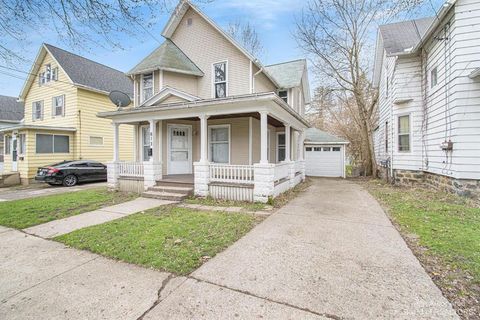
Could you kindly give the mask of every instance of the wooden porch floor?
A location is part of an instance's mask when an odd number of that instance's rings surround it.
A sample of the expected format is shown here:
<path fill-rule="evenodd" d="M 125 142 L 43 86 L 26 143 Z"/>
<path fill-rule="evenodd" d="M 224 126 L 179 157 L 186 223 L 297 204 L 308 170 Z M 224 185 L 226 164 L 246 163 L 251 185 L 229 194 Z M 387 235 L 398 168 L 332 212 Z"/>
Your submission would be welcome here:
<path fill-rule="evenodd" d="M 194 182 L 194 174 L 179 174 L 175 175 L 164 175 L 162 179 L 158 182 L 162 182 L 181 183 L 186 183 L 193 184 Z"/>

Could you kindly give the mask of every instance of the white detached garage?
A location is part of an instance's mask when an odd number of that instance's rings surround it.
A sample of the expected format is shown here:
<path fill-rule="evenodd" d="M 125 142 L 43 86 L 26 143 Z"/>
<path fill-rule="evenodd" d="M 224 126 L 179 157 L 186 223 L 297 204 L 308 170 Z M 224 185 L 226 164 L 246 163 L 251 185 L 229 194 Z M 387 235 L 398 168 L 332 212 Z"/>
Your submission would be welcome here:
<path fill-rule="evenodd" d="M 329 177 L 341 177 L 345 178 L 345 149 L 348 142 L 338 137 L 329 134 L 321 130 L 314 128 L 310 128 L 306 130 L 304 146 L 305 150 L 306 172 L 306 176 Z"/>

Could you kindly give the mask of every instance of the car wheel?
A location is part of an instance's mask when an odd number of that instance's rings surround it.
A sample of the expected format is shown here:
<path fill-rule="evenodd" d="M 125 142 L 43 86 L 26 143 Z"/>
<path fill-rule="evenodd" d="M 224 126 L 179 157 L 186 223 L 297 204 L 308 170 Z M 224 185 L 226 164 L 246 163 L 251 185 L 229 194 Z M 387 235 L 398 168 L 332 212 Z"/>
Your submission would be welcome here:
<path fill-rule="evenodd" d="M 71 174 L 72 175 L 67 175 L 63 180 L 63 185 L 67 187 L 71 187 L 76 185 L 78 183 L 78 179 L 75 175 Z"/>

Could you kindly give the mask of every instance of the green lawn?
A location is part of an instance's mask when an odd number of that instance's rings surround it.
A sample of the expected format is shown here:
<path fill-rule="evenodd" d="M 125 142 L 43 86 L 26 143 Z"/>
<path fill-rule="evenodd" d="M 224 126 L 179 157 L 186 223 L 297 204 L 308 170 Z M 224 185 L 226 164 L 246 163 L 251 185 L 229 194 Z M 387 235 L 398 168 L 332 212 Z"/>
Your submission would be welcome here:
<path fill-rule="evenodd" d="M 109 191 L 105 188 L 92 189 L 41 197 L 4 202 L 0 202 L 0 225 L 14 228 L 21 229 L 63 218 L 98 209 L 102 207 L 113 205 L 134 199 L 137 195 Z"/>
<path fill-rule="evenodd" d="M 55 238 L 55 240 L 62 242 L 71 247 L 88 250 L 105 256 L 144 266 L 171 272 L 183 275 L 188 274 L 200 266 L 203 262 L 226 248 L 245 234 L 255 225 L 256 221 L 253 215 L 215 212 L 200 211 L 172 206 L 164 206 L 103 224 L 83 229 Z"/>
<path fill-rule="evenodd" d="M 402 188 L 390 186 L 377 181 L 371 181 L 366 184 L 370 192 L 387 208 L 390 215 L 403 231 L 418 236 L 419 244 L 428 249 L 427 253 L 432 254 L 439 258 L 453 268 L 459 268 L 473 276 L 473 282 L 480 283 L 480 209 L 471 200 L 457 196 L 422 188 Z"/>
<path fill-rule="evenodd" d="M 216 199 L 209 197 L 205 198 L 190 198 L 185 200 L 186 203 L 193 204 L 198 204 L 208 206 L 232 207 L 241 207 L 249 211 L 258 211 L 266 209 L 266 205 L 258 202 L 254 203 L 238 201 L 224 200 L 220 199 Z"/>

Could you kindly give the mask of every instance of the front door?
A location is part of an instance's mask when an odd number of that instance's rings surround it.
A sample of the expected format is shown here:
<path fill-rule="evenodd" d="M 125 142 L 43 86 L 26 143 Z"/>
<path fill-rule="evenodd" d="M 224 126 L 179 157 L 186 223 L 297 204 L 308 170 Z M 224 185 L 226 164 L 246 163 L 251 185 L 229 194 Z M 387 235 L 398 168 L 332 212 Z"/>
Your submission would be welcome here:
<path fill-rule="evenodd" d="M 192 130 L 191 126 L 181 125 L 168 125 L 168 144 L 169 148 L 168 155 L 168 169 L 167 167 L 168 174 L 192 174 Z"/>
<path fill-rule="evenodd" d="M 17 161 L 18 159 L 17 140 L 17 136 L 15 135 L 13 135 L 12 140 L 12 144 L 11 148 L 12 152 L 12 171 L 18 171 Z"/>

